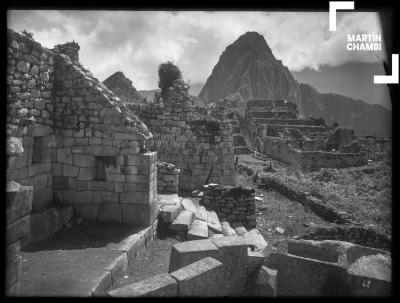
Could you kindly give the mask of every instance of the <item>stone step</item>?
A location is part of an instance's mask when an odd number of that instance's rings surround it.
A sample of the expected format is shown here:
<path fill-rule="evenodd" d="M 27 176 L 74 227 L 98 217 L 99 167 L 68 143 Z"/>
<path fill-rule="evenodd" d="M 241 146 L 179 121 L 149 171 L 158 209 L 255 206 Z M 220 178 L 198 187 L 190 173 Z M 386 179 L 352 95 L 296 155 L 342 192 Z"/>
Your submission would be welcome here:
<path fill-rule="evenodd" d="M 208 237 L 208 227 L 206 221 L 198 220 L 200 219 L 195 219 L 191 225 L 188 232 L 187 236 L 187 240 L 194 240 L 207 239 Z"/>
<path fill-rule="evenodd" d="M 192 212 L 188 210 L 182 210 L 171 224 L 170 226 L 170 230 L 176 231 L 184 233 L 188 231 L 193 219 L 193 212 Z"/>
<path fill-rule="evenodd" d="M 195 214 L 195 218 L 199 220 L 207 222 L 207 211 L 204 206 L 200 206 L 196 208 L 198 209 L 197 210 Z"/>
<path fill-rule="evenodd" d="M 237 235 L 235 230 L 230 226 L 229 222 L 225 221 L 223 221 L 221 222 L 222 232 L 224 236 L 235 236 Z"/>
<path fill-rule="evenodd" d="M 222 228 L 218 217 L 215 211 L 207 211 L 207 221 L 208 227 L 213 233 L 222 234 Z"/>
<path fill-rule="evenodd" d="M 177 205 L 166 205 L 163 207 L 162 208 L 160 212 L 160 216 L 163 221 L 167 223 L 172 223 L 181 211 L 182 209 L 180 205 L 179 204 Z"/>

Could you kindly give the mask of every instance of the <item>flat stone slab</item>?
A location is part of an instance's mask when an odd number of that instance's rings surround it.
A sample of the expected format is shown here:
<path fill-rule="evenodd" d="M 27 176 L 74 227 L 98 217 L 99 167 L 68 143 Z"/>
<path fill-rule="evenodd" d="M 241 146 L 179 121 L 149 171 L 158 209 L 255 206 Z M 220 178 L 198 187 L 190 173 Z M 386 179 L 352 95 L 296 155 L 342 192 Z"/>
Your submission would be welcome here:
<path fill-rule="evenodd" d="M 218 249 L 216 245 L 209 239 L 204 240 L 197 240 L 182 242 L 174 245 L 171 250 L 171 254 L 169 268 L 169 272 L 171 272 L 206 257 L 218 258 Z"/>
<path fill-rule="evenodd" d="M 193 216 L 193 212 L 192 212 L 188 210 L 184 210 L 179 213 L 179 214 L 171 224 L 170 227 L 171 230 L 183 232 L 187 232 L 192 222 Z"/>
<path fill-rule="evenodd" d="M 208 237 L 208 226 L 206 222 L 201 220 L 195 219 L 191 225 L 188 232 L 187 239 L 190 240 L 207 239 Z"/>
<path fill-rule="evenodd" d="M 163 205 L 175 205 L 180 204 L 180 200 L 181 200 L 177 194 L 157 194 L 157 203 L 162 206 Z"/>
<path fill-rule="evenodd" d="M 196 219 L 201 220 L 207 222 L 207 211 L 204 206 L 199 206 L 199 208 L 198 206 L 196 210 L 195 217 Z"/>
<path fill-rule="evenodd" d="M 211 257 L 206 257 L 206 258 L 199 260 L 169 274 L 178 282 L 178 297 L 209 297 L 222 296 L 223 282 L 224 278 L 223 273 L 223 267 L 222 263 Z"/>
<path fill-rule="evenodd" d="M 222 228 L 218 217 L 215 211 L 207 211 L 207 222 L 209 229 L 211 229 L 212 232 L 222 234 Z"/>
<path fill-rule="evenodd" d="M 235 236 L 237 235 L 235 230 L 230 226 L 229 222 L 225 221 L 222 221 L 221 224 L 222 230 L 222 234 L 225 236 Z"/>
<path fill-rule="evenodd" d="M 195 203 L 191 200 L 186 198 L 183 198 L 180 202 L 183 208 L 183 209 L 188 210 L 194 213 L 194 215 L 197 211 L 197 207 Z"/>
<path fill-rule="evenodd" d="M 244 234 L 243 236 L 246 240 L 248 244 L 251 248 L 252 250 L 257 251 L 264 252 L 266 249 L 268 245 L 261 233 L 255 228 Z"/>
<path fill-rule="evenodd" d="M 164 222 L 169 223 L 173 222 L 180 212 L 181 210 L 181 206 L 179 205 L 166 205 L 161 209 L 160 214 L 161 218 Z"/>
<path fill-rule="evenodd" d="M 113 297 L 177 297 L 177 281 L 168 274 L 161 274 L 156 276 L 113 290 L 108 292 L 108 296 Z"/>

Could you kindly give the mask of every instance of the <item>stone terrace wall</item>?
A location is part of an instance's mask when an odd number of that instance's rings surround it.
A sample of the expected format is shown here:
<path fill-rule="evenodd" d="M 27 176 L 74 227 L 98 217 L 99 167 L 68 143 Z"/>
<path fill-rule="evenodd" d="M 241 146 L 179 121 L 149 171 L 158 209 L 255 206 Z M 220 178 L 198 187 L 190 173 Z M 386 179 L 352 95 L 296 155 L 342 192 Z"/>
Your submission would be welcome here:
<path fill-rule="evenodd" d="M 322 151 L 301 151 L 293 148 L 288 145 L 289 140 L 273 137 L 267 137 L 264 138 L 264 153 L 269 156 L 280 161 L 290 164 L 294 164 L 304 169 L 309 169 L 313 170 L 325 167 L 344 168 L 344 167 L 361 166 L 367 164 L 366 156 L 362 153 L 334 153 Z"/>
<path fill-rule="evenodd" d="M 22 185 L 33 186 L 33 211 L 38 211 L 58 203 L 71 204 L 77 214 L 86 219 L 95 219 L 103 221 L 113 220 L 144 225 L 150 225 L 157 215 L 156 196 L 157 189 L 156 168 L 157 153 L 145 151 L 146 142 L 153 137 L 147 127 L 102 84 L 80 65 L 77 52 L 80 48 L 76 44 L 67 43 L 65 47 L 59 45 L 53 50 L 45 49 L 38 43 L 8 29 L 7 106 L 7 144 L 22 149 L 20 155 L 8 154 L 6 176 L 7 181 L 16 181 Z"/>
<path fill-rule="evenodd" d="M 204 185 L 212 167 L 213 169 L 210 182 L 228 185 L 235 185 L 235 162 L 231 130 L 231 126 L 227 123 L 212 119 L 197 112 L 195 108 L 190 106 L 176 108 L 172 107 L 166 107 L 161 104 L 138 104 L 129 106 L 146 124 L 152 132 L 154 137 L 150 147 L 151 150 L 157 150 L 159 160 L 175 164 L 177 168 L 182 169 L 179 181 L 179 189 L 186 190 L 192 190 L 200 187 Z"/>
<path fill-rule="evenodd" d="M 203 197 L 200 204 L 204 205 L 208 210 L 214 210 L 221 220 L 226 220 L 231 223 L 234 222 L 241 222 L 245 227 L 252 228 L 256 227 L 255 202 L 255 191 L 254 189 L 238 187 L 224 186 L 210 184 L 203 187 Z"/>

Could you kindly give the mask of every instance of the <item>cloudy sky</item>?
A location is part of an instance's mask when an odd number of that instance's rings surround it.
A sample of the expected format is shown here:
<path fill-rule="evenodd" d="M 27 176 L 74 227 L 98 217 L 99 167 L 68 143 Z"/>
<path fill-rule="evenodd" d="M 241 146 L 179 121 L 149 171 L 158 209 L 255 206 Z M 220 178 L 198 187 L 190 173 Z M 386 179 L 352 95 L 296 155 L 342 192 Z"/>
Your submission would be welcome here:
<path fill-rule="evenodd" d="M 356 33 L 381 33 L 378 15 L 374 13 L 358 12 L 338 13 L 337 32 L 328 31 L 328 12 L 197 12 L 117 11 L 52 11 L 48 10 L 34 11 L 15 10 L 8 13 L 8 27 L 18 31 L 26 29 L 33 33 L 35 39 L 43 45 L 50 48 L 57 44 L 74 40 L 80 44 L 80 61 L 91 70 L 94 75 L 102 81 L 113 73 L 120 70 L 131 80 L 137 89 L 157 89 L 157 67 L 162 61 L 171 60 L 178 64 L 183 72 L 184 78 L 192 83 L 204 83 L 224 49 L 246 31 L 256 31 L 263 35 L 276 57 L 292 71 L 300 71 L 304 69 L 318 70 L 323 66 L 336 66 L 353 62 L 379 63 L 384 57 L 384 52 L 352 52 L 345 50 L 346 34 Z"/>

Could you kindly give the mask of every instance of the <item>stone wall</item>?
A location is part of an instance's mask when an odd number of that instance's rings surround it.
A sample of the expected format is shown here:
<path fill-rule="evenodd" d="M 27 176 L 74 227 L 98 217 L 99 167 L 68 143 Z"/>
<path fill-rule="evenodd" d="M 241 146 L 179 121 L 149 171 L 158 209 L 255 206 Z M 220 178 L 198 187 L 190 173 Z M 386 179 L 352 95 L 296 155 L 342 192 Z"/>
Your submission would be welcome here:
<path fill-rule="evenodd" d="M 200 187 L 204 185 L 211 171 L 211 177 L 210 182 L 228 185 L 235 185 L 235 162 L 231 130 L 231 126 L 227 123 L 207 117 L 200 113 L 195 108 L 188 105 L 183 107 L 166 107 L 161 104 L 139 104 L 129 106 L 146 124 L 152 132 L 154 137 L 149 147 L 152 150 L 157 150 L 159 160 L 174 164 L 178 168 L 182 170 L 179 181 L 179 189 L 186 190 L 192 190 Z"/>
<path fill-rule="evenodd" d="M 205 206 L 209 210 L 214 210 L 222 221 L 226 220 L 231 223 L 234 222 L 241 222 L 246 228 L 254 228 L 256 225 L 255 202 L 255 190 L 248 188 L 226 186 L 222 186 L 214 184 L 210 184 L 203 187 L 203 197 L 200 203 Z"/>
<path fill-rule="evenodd" d="M 19 291 L 19 281 L 22 264 L 22 257 L 18 254 L 21 242 L 29 236 L 30 230 L 30 214 L 32 209 L 33 191 L 32 186 L 23 186 L 13 181 L 7 183 L 6 192 L 6 274 L 5 285 L 6 295 L 18 295 Z"/>
<path fill-rule="evenodd" d="M 179 178 L 180 170 L 175 168 L 175 165 L 171 164 L 172 163 L 161 162 L 157 162 L 157 189 L 158 193 L 178 193 Z"/>
<path fill-rule="evenodd" d="M 7 70 L 7 104 L 6 133 L 8 142 L 20 142 L 22 149 L 21 155 L 7 155 L 6 181 L 15 181 L 24 186 L 33 186 L 33 211 L 38 210 L 52 203 L 53 195 L 52 183 L 53 179 L 52 168 L 52 163 L 54 155 L 54 146 L 58 138 L 54 136 L 53 125 L 54 99 L 53 95 L 54 87 L 54 57 L 52 53 L 34 41 L 8 30 L 7 59 L 8 63 Z"/>
<path fill-rule="evenodd" d="M 44 48 L 38 43 L 8 29 L 7 106 L 7 146 L 22 149 L 19 155 L 9 153 L 7 159 L 7 181 L 15 180 L 22 185 L 33 186 L 33 211 L 37 212 L 57 204 L 68 204 L 74 206 L 75 213 L 85 219 L 105 221 L 112 220 L 143 225 L 150 225 L 157 215 L 156 196 L 157 191 L 156 168 L 157 152 L 148 152 L 145 147 L 152 135 L 143 122 L 87 70 L 79 62 L 79 46 L 75 43 L 59 44 L 52 50 Z"/>
<path fill-rule="evenodd" d="M 344 167 L 361 166 L 367 164 L 367 160 L 365 155 L 361 153 L 336 153 L 321 151 L 304 151 L 298 150 L 290 146 L 288 143 L 294 144 L 293 140 L 284 139 L 275 137 L 267 137 L 264 138 L 264 143 L 263 145 L 265 154 L 277 160 L 290 164 L 297 165 L 303 169 L 309 169 L 313 170 L 325 167 L 344 168 Z"/>

